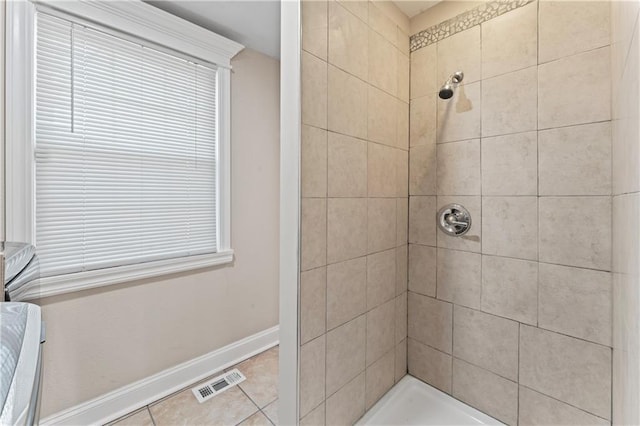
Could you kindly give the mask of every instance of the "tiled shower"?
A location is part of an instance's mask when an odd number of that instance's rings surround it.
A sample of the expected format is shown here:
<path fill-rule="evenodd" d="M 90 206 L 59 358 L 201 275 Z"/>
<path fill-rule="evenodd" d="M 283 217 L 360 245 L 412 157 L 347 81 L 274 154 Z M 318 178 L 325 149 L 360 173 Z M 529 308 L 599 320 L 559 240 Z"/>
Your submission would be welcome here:
<path fill-rule="evenodd" d="M 300 363 L 300 416 L 302 424 L 352 424 L 407 373 L 507 424 L 609 424 L 612 419 L 612 173 L 612 58 L 612 52 L 625 49 L 611 44 L 611 33 L 619 18 L 609 1 L 483 1 L 428 28 L 418 29 L 389 2 L 302 2 L 302 185 Z M 465 206 L 472 218 L 471 230 L 462 237 L 450 237 L 437 228 L 436 212 L 450 202 Z M 450 100 L 438 98 L 439 87 L 457 70 L 465 74 Z"/>

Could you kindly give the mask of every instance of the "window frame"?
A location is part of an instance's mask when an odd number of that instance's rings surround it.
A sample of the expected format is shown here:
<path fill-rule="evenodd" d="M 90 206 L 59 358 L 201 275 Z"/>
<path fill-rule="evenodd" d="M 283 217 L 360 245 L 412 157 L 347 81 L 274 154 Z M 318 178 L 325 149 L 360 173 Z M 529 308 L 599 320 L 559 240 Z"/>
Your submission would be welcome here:
<path fill-rule="evenodd" d="M 92 23 L 146 44 L 214 64 L 218 69 L 218 113 L 217 216 L 218 240 L 216 253 L 169 259 L 43 278 L 37 281 L 23 296 L 23 300 L 52 296 L 87 289 L 179 272 L 231 263 L 234 255 L 231 245 L 231 227 L 230 88 L 231 58 L 242 50 L 244 46 L 138 0 L 121 2 L 70 1 L 66 2 L 19 0 L 6 3 L 6 57 L 11 59 L 5 65 L 5 195 L 5 240 L 37 244 L 35 233 L 35 54 L 35 20 L 38 9 L 53 14 L 61 14 Z"/>

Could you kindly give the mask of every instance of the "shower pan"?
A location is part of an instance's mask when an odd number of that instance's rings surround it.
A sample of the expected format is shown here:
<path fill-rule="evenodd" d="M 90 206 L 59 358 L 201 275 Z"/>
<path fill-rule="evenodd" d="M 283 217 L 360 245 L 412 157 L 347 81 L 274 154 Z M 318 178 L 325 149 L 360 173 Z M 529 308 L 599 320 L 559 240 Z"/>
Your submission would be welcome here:
<path fill-rule="evenodd" d="M 479 425 L 498 426 L 504 424 L 491 417 L 459 401 L 411 376 L 406 376 L 397 384 L 366 413 L 355 425 L 362 426 L 444 426 Z"/>

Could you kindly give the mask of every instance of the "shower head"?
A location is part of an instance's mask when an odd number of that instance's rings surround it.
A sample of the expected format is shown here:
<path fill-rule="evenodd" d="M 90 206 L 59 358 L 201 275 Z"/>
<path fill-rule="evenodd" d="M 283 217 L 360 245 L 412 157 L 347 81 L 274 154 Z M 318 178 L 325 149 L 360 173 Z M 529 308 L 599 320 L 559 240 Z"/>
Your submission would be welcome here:
<path fill-rule="evenodd" d="M 439 97 L 444 100 L 450 99 L 453 96 L 454 92 L 452 85 L 448 82 L 446 82 L 440 89 L 439 93 Z"/>
<path fill-rule="evenodd" d="M 445 100 L 449 99 L 453 96 L 454 92 L 455 85 L 456 85 L 462 81 L 464 77 L 464 73 L 462 71 L 458 71 L 453 74 L 447 80 L 440 89 L 439 93 L 439 97 Z"/>

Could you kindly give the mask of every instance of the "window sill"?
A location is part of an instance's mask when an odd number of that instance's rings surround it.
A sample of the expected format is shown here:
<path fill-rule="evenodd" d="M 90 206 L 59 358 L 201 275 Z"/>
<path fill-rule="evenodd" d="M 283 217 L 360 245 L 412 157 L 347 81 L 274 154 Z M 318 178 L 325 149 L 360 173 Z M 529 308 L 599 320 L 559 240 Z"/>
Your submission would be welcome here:
<path fill-rule="evenodd" d="M 227 264 L 233 261 L 234 254 L 233 250 L 226 250 L 217 253 L 192 256 L 124 266 L 51 277 L 42 278 L 31 283 L 30 287 L 20 299 L 29 300 L 49 297 L 89 289 L 128 282 L 165 275 Z"/>

